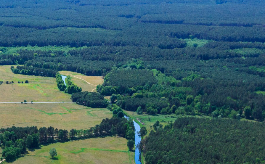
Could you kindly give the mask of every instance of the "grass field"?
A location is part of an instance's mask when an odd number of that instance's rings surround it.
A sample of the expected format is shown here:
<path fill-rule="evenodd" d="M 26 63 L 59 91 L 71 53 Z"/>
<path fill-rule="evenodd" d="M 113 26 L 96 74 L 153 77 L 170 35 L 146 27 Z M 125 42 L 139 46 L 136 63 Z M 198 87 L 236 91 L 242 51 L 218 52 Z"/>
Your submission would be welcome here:
<path fill-rule="evenodd" d="M 19 102 L 26 100 L 29 102 L 32 101 L 56 102 L 60 101 L 71 101 L 70 99 L 71 95 L 66 94 L 60 91 L 57 87 L 55 78 L 48 77 L 32 76 L 23 75 L 17 74 L 13 74 L 10 68 L 10 66 L 0 66 L 0 81 L 4 81 L 4 82 L 0 87 L 0 101 L 3 102 L 12 102 L 16 101 Z M 26 79 L 30 82 L 28 84 L 22 83 L 19 84 L 18 81 L 23 81 L 24 83 Z M 14 81 L 14 83 L 12 84 L 6 84 L 6 81 Z"/>
<path fill-rule="evenodd" d="M 90 108 L 72 103 L 34 104 L 34 102 L 71 102 L 70 95 L 58 90 L 55 78 L 22 75 L 18 74 L 13 74 L 9 66 L 0 66 L 0 81 L 5 81 L 0 87 L 0 102 L 20 102 L 27 100 L 29 103 L 25 104 L 0 104 L 0 128 L 5 128 L 13 126 L 22 127 L 28 126 L 47 127 L 52 126 L 56 128 L 69 130 L 74 129 L 88 129 L 100 123 L 103 119 L 112 117 L 112 112 L 105 108 Z M 46 146 L 31 152 L 24 157 L 22 157 L 12 163 L 43 164 L 52 163 L 59 164 L 76 163 L 80 164 L 85 163 L 106 164 L 130 164 L 134 163 L 134 153 L 128 151 L 127 144 L 127 140 L 123 138 L 113 137 L 109 137 L 105 138 L 98 138 L 62 143 L 58 143 Z M 96 85 L 104 83 L 102 77 L 90 77 L 70 72 L 64 72 L 63 74 L 72 76 L 74 83 L 88 91 L 95 91 Z M 51 160 L 49 156 L 49 151 L 52 147 L 56 147 L 58 154 L 58 160 Z M 28 80 L 29 84 L 19 84 L 18 81 L 24 81 Z M 6 81 L 15 81 L 11 84 L 6 84 Z M 29 102 L 33 101 L 33 105 Z"/>
<path fill-rule="evenodd" d="M 60 71 L 60 74 L 68 76 L 69 75 L 72 77 L 72 81 L 78 86 L 82 88 L 82 91 L 87 91 L 91 92 L 96 91 L 96 86 L 100 84 L 103 84 L 104 80 L 102 76 L 86 76 L 79 73 L 67 71 Z"/>
<path fill-rule="evenodd" d="M 59 164 L 77 164 L 75 163 L 82 164 L 134 164 L 134 152 L 129 152 L 126 145 L 127 141 L 125 138 L 113 137 L 107 137 L 105 138 L 96 138 L 84 140 L 65 142 L 67 143 L 57 143 L 46 146 L 44 146 L 40 149 L 35 150 L 24 157 L 20 158 L 12 163 L 17 164 Z M 55 148 L 57 151 L 58 157 L 57 155 L 57 160 L 50 159 L 49 152 L 50 148 Z"/>
<path fill-rule="evenodd" d="M 87 129 L 94 126 L 99 123 L 105 118 L 111 118 L 113 113 L 104 108 L 105 109 L 94 108 L 90 108 L 82 106 L 75 104 L 0 104 L 0 127 L 4 128 L 6 127 L 17 126 L 21 127 L 30 126 L 45 127 L 52 126 L 56 128 L 66 129 L 69 130 L 73 128 L 78 129 Z"/>
<path fill-rule="evenodd" d="M 29 103 L 27 104 L 0 104 L 0 127 L 21 126 L 34 126 L 43 127 L 52 126 L 56 128 L 60 128 L 69 130 L 73 128 L 80 129 L 87 129 L 94 126 L 102 121 L 102 119 L 112 117 L 112 113 L 106 109 L 95 109 L 82 106 L 75 104 L 34 104 L 34 102 L 40 101 L 41 102 L 71 102 L 71 95 L 60 91 L 57 87 L 55 78 L 35 76 L 30 76 L 17 74 L 13 74 L 9 66 L 0 66 L 0 80 L 5 82 L 0 86 L 0 102 L 21 102 L 25 100 L 29 102 L 33 101 L 33 105 Z M 27 80 L 30 82 L 27 84 L 23 83 L 18 84 L 18 81 L 24 81 Z M 14 84 L 5 84 L 6 81 L 14 81 Z"/>
<path fill-rule="evenodd" d="M 145 114 L 139 115 L 135 112 L 127 111 L 124 112 L 128 115 L 138 123 L 141 127 L 144 126 L 147 128 L 148 132 L 149 132 L 153 129 L 152 127 L 157 120 L 158 122 L 159 120 L 160 124 L 165 125 L 169 123 L 171 120 L 174 124 L 174 122 L 179 116 L 174 115 L 176 114 L 166 115 L 156 115 L 158 116 L 149 115 Z M 138 121 L 139 119 L 141 122 L 141 123 Z M 141 124 L 142 123 L 144 124 Z"/>

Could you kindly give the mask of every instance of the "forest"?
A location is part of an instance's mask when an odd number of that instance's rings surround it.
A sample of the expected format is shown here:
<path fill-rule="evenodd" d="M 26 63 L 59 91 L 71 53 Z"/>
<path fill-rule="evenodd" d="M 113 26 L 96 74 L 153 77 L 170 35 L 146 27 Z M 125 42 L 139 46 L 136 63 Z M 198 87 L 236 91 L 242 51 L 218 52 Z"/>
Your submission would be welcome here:
<path fill-rule="evenodd" d="M 179 119 L 163 128 L 159 124 L 153 128 L 157 128 L 143 142 L 141 147 L 147 163 L 170 163 L 175 160 L 181 163 L 208 163 L 213 160 L 217 163 L 259 163 L 265 160 L 261 155 L 263 150 L 261 136 L 263 123 L 252 123 L 237 121 L 241 119 L 262 122 L 265 118 L 265 65 L 265 16 L 265 1 L 257 0 L 136 0 L 103 0 L 97 1 L 75 0 L 16 0 L 12 1 L 2 0 L 0 6 L 0 65 L 9 65 L 13 73 L 18 74 L 52 77 L 56 78 L 58 89 L 71 94 L 72 101 L 89 107 L 102 108 L 106 107 L 112 111 L 115 117 L 123 116 L 122 110 L 133 111 L 140 115 L 144 114 L 153 115 L 202 116 L 215 118 L 211 120 L 189 118 Z M 104 83 L 97 86 L 97 93 L 82 92 L 80 88 L 68 81 L 68 86 L 64 84 L 58 71 L 69 71 L 76 72 L 89 76 L 104 76 Z M 169 152 L 163 151 L 165 147 L 170 146 L 169 140 L 178 145 Z M 12 143 L 7 143 L 14 147 L 25 142 L 25 139 Z M 155 154 L 156 148 L 151 145 L 156 145 L 162 152 Z M 110 95 L 110 103 L 103 98 Z M 208 138 L 202 142 L 196 143 L 202 138 Z M 208 143 L 213 147 L 202 147 Z M 247 128 L 252 129 L 254 133 L 249 133 Z M 184 150 L 178 153 L 175 148 Z M 226 140 L 224 136 L 230 136 Z M 223 148 L 228 148 L 226 152 Z"/>
<path fill-rule="evenodd" d="M 265 159 L 263 154 L 265 147 L 263 140 L 265 135 L 263 129 L 265 124 L 227 119 L 207 119 L 186 117 L 188 118 L 179 118 L 174 123 L 170 123 L 163 127 L 158 121 L 153 125 L 153 129 L 147 137 L 141 141 L 140 147 L 145 158 L 146 164 L 159 163 L 226 163 L 263 163 Z"/>

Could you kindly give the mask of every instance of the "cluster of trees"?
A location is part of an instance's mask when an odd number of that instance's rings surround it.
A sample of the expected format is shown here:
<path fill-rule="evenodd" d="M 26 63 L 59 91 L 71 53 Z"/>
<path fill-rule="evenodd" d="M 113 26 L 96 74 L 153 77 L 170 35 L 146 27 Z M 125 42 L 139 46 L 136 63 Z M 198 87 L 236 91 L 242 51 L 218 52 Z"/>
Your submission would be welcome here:
<path fill-rule="evenodd" d="M 115 90 L 121 83 L 124 86 L 133 86 L 134 91 L 133 93 L 123 92 L 119 92 L 122 94 L 112 94 L 111 99 L 111 103 L 116 105 L 121 108 L 130 111 L 134 111 L 140 114 L 145 113 L 153 115 L 158 114 L 168 114 L 175 113 L 176 109 L 181 105 L 181 101 L 185 103 L 186 95 L 182 95 L 186 93 L 185 88 L 181 89 L 181 88 L 177 86 L 177 80 L 172 77 L 168 77 L 159 71 L 155 70 L 139 70 L 134 69 L 132 70 L 124 69 L 126 70 L 120 69 L 119 72 L 143 72 L 147 75 L 145 80 L 150 79 L 152 80 L 141 83 L 141 77 L 138 83 L 138 79 L 133 76 L 127 76 L 121 73 L 122 77 L 112 73 L 107 74 L 105 79 L 107 79 L 102 86 L 98 87 L 98 89 L 105 89 L 104 84 L 108 84 L 110 86 L 106 86 L 111 90 Z M 126 78 L 126 80 L 122 80 L 123 83 L 118 82 L 114 81 L 120 79 Z M 99 90 L 101 94 L 109 94 L 109 92 L 102 92 L 102 90 Z M 116 93 L 115 91 L 111 93 Z M 113 79 L 112 81 L 109 79 Z M 116 75 L 113 77 L 111 76 Z"/>
<path fill-rule="evenodd" d="M 78 104 L 83 105 L 94 108 L 104 108 L 108 106 L 108 102 L 105 98 L 104 100 L 104 96 L 99 94 L 100 93 L 92 92 L 84 91 L 86 92 L 81 92 L 73 93 L 71 97 L 72 101 L 77 103 Z"/>
<path fill-rule="evenodd" d="M 62 78 L 62 76 L 58 71 L 56 74 L 56 80 L 57 86 L 60 91 L 65 91 L 66 87 L 66 86 Z"/>
<path fill-rule="evenodd" d="M 110 136 L 117 135 L 125 138 L 129 140 L 134 140 L 134 126 L 132 121 L 124 118 L 114 117 L 110 119 L 107 118 L 102 120 L 100 124 L 96 126 L 86 130 L 81 130 L 71 129 L 70 131 L 62 129 L 58 129 L 53 127 L 42 127 L 38 129 L 37 127 L 18 127 L 12 126 L 14 127 L 4 129 L 4 128 L 0 129 L 1 134 L 0 135 L 0 144 L 3 149 L 2 155 L 8 162 L 16 160 L 19 157 L 27 152 L 27 148 L 32 149 L 38 148 L 42 145 L 46 144 L 45 145 L 56 142 L 66 142 L 70 140 L 83 139 L 98 137 Z"/>
<path fill-rule="evenodd" d="M 148 136 L 141 141 L 140 148 L 145 158 L 146 164 L 157 163 L 263 163 L 265 159 L 262 152 L 265 150 L 264 139 L 264 134 L 263 129 L 265 125 L 262 123 L 255 123 L 251 122 L 222 119 L 206 119 L 190 117 L 178 118 L 174 123 L 170 123 L 163 128 L 159 122 L 154 123 L 153 129 Z"/>
<path fill-rule="evenodd" d="M 120 92 L 120 94 L 116 94 L 116 88 L 121 87 L 118 81 L 116 84 L 114 80 L 111 84 L 110 79 L 117 79 L 126 77 L 128 79 L 122 81 L 122 87 L 131 84 L 137 84 L 137 78 L 132 77 L 128 77 L 123 74 L 120 74 L 124 77 L 120 77 L 112 72 L 106 75 L 105 82 L 103 85 L 98 87 L 99 92 L 104 95 L 110 95 L 112 92 L 111 103 L 116 105 L 121 108 L 130 111 L 134 111 L 140 114 L 145 113 L 153 115 L 158 114 L 171 114 L 206 115 L 216 117 L 227 117 L 235 119 L 245 118 L 250 119 L 254 119 L 259 121 L 263 121 L 265 117 L 264 112 L 265 102 L 261 99 L 265 99 L 263 93 L 265 90 L 265 86 L 263 82 L 260 78 L 255 81 L 246 78 L 244 74 L 236 79 L 229 77 L 230 75 L 208 78 L 202 78 L 201 75 L 192 73 L 189 76 L 185 75 L 182 77 L 182 72 L 177 72 L 173 75 L 181 80 L 177 80 L 171 76 L 167 76 L 159 71 L 155 70 L 151 70 L 153 79 L 154 77 L 156 82 L 151 85 L 147 83 L 143 86 L 133 87 L 133 92 Z M 134 70 L 125 69 L 126 73 Z M 108 84 L 108 86 L 104 86 L 104 84 Z M 244 83 L 240 80 L 245 80 Z M 122 69 L 118 70 L 122 72 Z"/>
<path fill-rule="evenodd" d="M 69 76 L 68 75 L 65 79 L 66 86 L 65 93 L 69 93 L 70 94 L 78 92 L 81 92 L 82 90 L 82 88 L 77 86 L 78 85 L 76 85 L 71 81 L 71 77 Z"/>
<path fill-rule="evenodd" d="M 71 77 L 69 76 L 68 75 L 65 79 L 65 84 L 62 78 L 62 75 L 61 74 L 57 72 L 56 77 L 57 87 L 58 87 L 60 91 L 64 91 L 66 93 L 72 94 L 77 92 L 81 92 L 82 90 L 82 88 L 77 86 L 78 85 L 76 85 L 71 81 Z"/>
<path fill-rule="evenodd" d="M 136 69 L 136 66 L 135 68 L 114 70 L 109 73 L 105 76 L 103 85 L 101 85 L 97 86 L 97 91 L 102 94 L 105 95 L 120 94 L 124 94 L 126 93 L 131 95 L 133 93 L 144 86 L 150 86 L 153 84 L 157 83 L 157 79 L 153 76 L 153 72 L 149 70 L 143 69 Z"/>

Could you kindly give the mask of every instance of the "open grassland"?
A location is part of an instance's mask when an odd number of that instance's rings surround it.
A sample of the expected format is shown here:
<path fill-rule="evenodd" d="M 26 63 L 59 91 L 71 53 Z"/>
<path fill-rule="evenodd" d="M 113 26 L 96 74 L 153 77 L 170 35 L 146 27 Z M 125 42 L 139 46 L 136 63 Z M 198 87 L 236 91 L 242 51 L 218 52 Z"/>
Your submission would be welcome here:
<path fill-rule="evenodd" d="M 129 152 L 126 145 L 127 141 L 125 138 L 113 137 L 107 137 L 105 138 L 97 138 L 84 140 L 65 142 L 67 143 L 57 143 L 46 146 L 44 146 L 40 149 L 30 152 L 24 157 L 20 158 L 12 163 L 17 164 L 51 164 L 49 163 L 58 164 L 100 164 L 134 164 L 134 152 Z M 49 151 L 51 148 L 55 148 L 58 155 L 56 160 L 52 160 L 49 155 Z"/>
<path fill-rule="evenodd" d="M 182 117 L 181 116 L 171 115 L 155 115 L 157 116 L 149 115 L 145 114 L 139 115 L 135 112 L 127 111 L 124 112 L 128 115 L 138 123 L 141 127 L 144 126 L 147 128 L 147 129 L 149 133 L 152 129 L 153 131 L 153 127 L 152 127 L 156 121 L 159 121 L 163 126 L 168 124 L 168 123 L 172 121 L 173 123 L 178 117 Z"/>
<path fill-rule="evenodd" d="M 87 48 L 86 46 L 77 48 L 73 47 L 65 46 L 42 46 L 44 47 L 33 46 L 27 45 L 29 46 L 22 46 L 18 47 L 20 46 L 14 47 L 0 47 L 0 55 L 3 54 L 12 54 L 17 53 L 21 50 L 31 50 L 48 51 L 65 51 L 63 52 L 68 53 L 68 51 L 73 50 L 81 50 L 79 49 Z M 52 57 L 52 54 L 51 55 Z"/>
<path fill-rule="evenodd" d="M 53 102 L 71 101 L 70 99 L 70 95 L 64 93 L 60 91 L 57 87 L 55 78 L 48 77 L 32 76 L 23 75 L 17 74 L 13 74 L 10 68 L 10 66 L 0 66 L 0 81 L 1 81 L 5 82 L 0 86 L 0 101 L 3 102 L 20 102 L 26 100 L 29 102 L 32 101 Z M 30 82 L 26 84 L 25 83 L 18 83 L 18 81 L 22 81 L 25 82 L 26 79 Z M 6 84 L 6 81 L 10 81 L 9 82 L 13 81 L 15 83 L 11 84 Z"/>
<path fill-rule="evenodd" d="M 78 129 L 86 129 L 94 126 L 99 123 L 105 118 L 109 118 L 113 115 L 108 109 L 102 109 L 90 108 L 78 105 L 74 103 L 72 104 L 68 104 L 64 103 L 60 104 L 34 104 L 34 102 L 71 102 L 70 95 L 60 91 L 59 90 L 56 85 L 56 79 L 48 77 L 30 76 L 17 74 L 13 74 L 9 66 L 0 66 L 0 80 L 5 82 L 0 86 L 0 102 L 20 102 L 27 100 L 29 103 L 27 104 L 0 104 L 0 127 L 23 126 L 32 126 L 45 127 L 52 126 L 56 128 L 66 129 L 69 130 L 73 128 Z M 18 81 L 24 81 L 27 80 L 30 82 L 28 84 L 22 83 L 19 84 Z M 6 84 L 6 81 L 14 81 L 14 84 Z M 30 103 L 32 100 L 33 104 Z"/>
<path fill-rule="evenodd" d="M 87 91 L 91 92 L 96 91 L 96 86 L 100 84 L 103 84 L 104 80 L 102 76 L 87 76 L 79 73 L 67 71 L 60 71 L 60 74 L 68 76 L 69 75 L 72 77 L 72 81 L 78 86 L 82 88 L 82 91 Z"/>
<path fill-rule="evenodd" d="M 59 129 L 65 129 L 69 130 L 74 128 L 75 129 L 87 129 L 96 125 L 100 123 L 103 119 L 112 117 L 112 112 L 106 109 L 92 108 L 82 106 L 72 103 L 74 104 L 0 104 L 0 127 L 4 128 L 6 127 L 17 126 L 21 127 L 30 126 L 45 127 L 52 126 Z"/>

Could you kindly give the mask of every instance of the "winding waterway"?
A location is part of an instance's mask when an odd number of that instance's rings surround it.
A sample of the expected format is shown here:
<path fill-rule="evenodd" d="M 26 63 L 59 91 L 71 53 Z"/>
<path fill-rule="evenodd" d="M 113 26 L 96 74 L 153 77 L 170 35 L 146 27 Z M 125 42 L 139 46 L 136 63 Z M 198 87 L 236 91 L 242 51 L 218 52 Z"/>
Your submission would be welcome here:
<path fill-rule="evenodd" d="M 63 79 L 65 86 L 66 84 L 65 80 L 67 76 L 61 75 L 62 77 L 62 81 Z"/>
<path fill-rule="evenodd" d="M 141 164 L 140 157 L 140 152 L 138 147 L 137 146 L 139 143 L 140 145 L 141 137 L 139 135 L 140 130 L 140 126 L 134 121 L 133 121 L 135 129 L 135 164 Z M 65 80 L 67 76 L 61 75 L 62 77 L 62 81 L 63 79 L 65 86 L 66 84 Z M 124 117 L 129 120 L 129 117 L 125 116 Z"/>
<path fill-rule="evenodd" d="M 140 126 L 133 120 L 134 125 L 135 129 L 135 164 L 141 164 L 140 157 L 140 152 L 138 147 L 137 146 L 139 143 L 140 145 L 141 137 L 139 135 L 140 130 Z M 124 117 L 129 120 L 129 117 L 125 116 Z"/>

